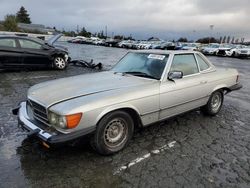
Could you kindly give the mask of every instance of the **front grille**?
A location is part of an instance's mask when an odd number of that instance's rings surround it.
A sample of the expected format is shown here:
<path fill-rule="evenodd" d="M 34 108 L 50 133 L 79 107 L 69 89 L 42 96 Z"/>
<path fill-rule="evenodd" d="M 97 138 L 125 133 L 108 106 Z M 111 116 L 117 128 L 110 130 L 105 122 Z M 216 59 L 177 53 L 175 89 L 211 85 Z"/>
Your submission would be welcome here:
<path fill-rule="evenodd" d="M 33 112 L 34 118 L 40 121 L 45 122 L 47 123 L 48 121 L 47 111 L 45 107 L 31 100 L 28 100 L 28 102 Z"/>

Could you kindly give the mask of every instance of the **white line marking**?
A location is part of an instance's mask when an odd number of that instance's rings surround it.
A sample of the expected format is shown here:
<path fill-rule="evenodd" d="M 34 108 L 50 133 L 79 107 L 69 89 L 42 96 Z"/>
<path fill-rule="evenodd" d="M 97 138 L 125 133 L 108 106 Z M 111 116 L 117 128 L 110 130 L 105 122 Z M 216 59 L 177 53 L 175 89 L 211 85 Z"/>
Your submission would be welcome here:
<path fill-rule="evenodd" d="M 169 143 L 168 146 L 170 148 L 174 147 L 174 146 L 176 142 L 177 141 L 173 141 Z"/>
<path fill-rule="evenodd" d="M 176 144 L 176 141 L 173 141 L 157 149 L 153 150 L 152 150 L 148 153 L 146 154 L 141 157 L 139 157 L 133 160 L 127 164 L 122 166 L 117 170 L 112 174 L 114 175 L 118 174 L 127 169 L 144 160 L 148 158 L 153 154 L 156 155 L 154 154 L 159 154 L 159 153 L 171 148 Z"/>

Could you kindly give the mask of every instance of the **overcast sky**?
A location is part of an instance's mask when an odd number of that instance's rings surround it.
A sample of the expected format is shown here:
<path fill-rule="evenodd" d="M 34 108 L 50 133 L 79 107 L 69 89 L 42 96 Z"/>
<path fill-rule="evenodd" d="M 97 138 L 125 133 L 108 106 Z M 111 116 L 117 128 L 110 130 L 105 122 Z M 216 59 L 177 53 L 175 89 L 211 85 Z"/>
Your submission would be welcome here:
<path fill-rule="evenodd" d="M 25 7 L 30 15 L 32 23 L 43 24 L 51 27 L 55 26 L 59 29 L 72 30 L 76 30 L 77 25 L 86 27 L 86 29 L 92 32 L 97 32 L 105 29 L 107 24 L 109 36 L 113 32 L 116 34 L 132 34 L 132 36 L 140 39 L 155 36 L 164 39 L 176 39 L 182 36 L 195 39 L 200 37 L 212 35 L 216 37 L 227 35 L 238 37 L 244 37 L 250 40 L 250 0 L 122 0 L 39 0 L 0 0 L 0 20 L 3 20 L 6 14 L 15 14 L 21 6 Z M 213 31 L 208 27 L 214 25 Z"/>

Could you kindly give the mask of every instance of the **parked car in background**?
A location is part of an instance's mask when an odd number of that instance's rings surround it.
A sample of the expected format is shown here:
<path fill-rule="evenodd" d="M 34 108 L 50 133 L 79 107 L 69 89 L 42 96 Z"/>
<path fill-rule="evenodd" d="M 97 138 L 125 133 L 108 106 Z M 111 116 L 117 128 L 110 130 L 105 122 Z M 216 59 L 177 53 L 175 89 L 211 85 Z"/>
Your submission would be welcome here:
<path fill-rule="evenodd" d="M 18 36 L 0 36 L 0 69 L 18 69 L 41 68 L 53 68 L 62 70 L 66 68 L 69 58 L 67 49 L 59 46 L 57 47 L 53 45 L 58 39 L 61 35 L 56 35 L 49 40 L 45 41 L 35 38 Z"/>
<path fill-rule="evenodd" d="M 221 44 L 216 43 L 212 43 L 210 44 L 206 47 L 204 47 L 201 51 L 203 54 L 208 55 L 216 55 L 219 49 L 220 45 Z"/>
<path fill-rule="evenodd" d="M 132 48 L 133 44 L 135 44 L 135 41 L 129 40 L 124 40 L 118 43 L 118 47 L 125 48 Z"/>
<path fill-rule="evenodd" d="M 182 50 L 186 50 L 197 51 L 199 50 L 199 44 L 197 43 L 185 43 L 187 44 L 183 46 L 182 49 Z"/>
<path fill-rule="evenodd" d="M 175 44 L 172 42 L 163 42 L 160 47 L 160 49 L 165 50 L 175 50 Z"/>
<path fill-rule="evenodd" d="M 217 51 L 216 55 L 219 56 L 231 56 L 232 54 L 231 50 L 234 48 L 234 45 L 230 44 L 221 44 L 218 50 Z"/>
<path fill-rule="evenodd" d="M 232 48 L 226 52 L 226 56 L 231 57 L 237 57 L 237 55 L 238 57 L 237 52 L 246 47 L 245 45 L 232 45 Z"/>
<path fill-rule="evenodd" d="M 137 49 L 151 49 L 153 44 L 155 44 L 154 40 L 153 42 L 147 41 L 139 41 L 141 42 L 137 45 Z"/>
<path fill-rule="evenodd" d="M 107 38 L 105 41 L 104 46 L 111 47 L 117 47 L 119 42 L 119 40 L 111 38 Z"/>
<path fill-rule="evenodd" d="M 250 57 L 250 46 L 246 46 L 242 48 L 236 50 L 235 55 L 237 57 L 243 57 L 247 58 Z"/>
<path fill-rule="evenodd" d="M 175 45 L 175 49 L 173 50 L 181 50 L 183 46 L 184 45 L 180 42 L 176 42 Z"/>
<path fill-rule="evenodd" d="M 84 136 L 89 135 L 93 146 L 100 154 L 108 155 L 119 151 L 125 147 L 133 135 L 135 127 L 144 127 L 177 115 L 200 107 L 204 114 L 212 116 L 218 114 L 223 104 L 224 94 L 241 88 L 239 81 L 239 75 L 236 69 L 222 68 L 217 68 L 203 55 L 199 52 L 183 51 L 143 50 L 145 51 L 132 51 L 127 54 L 109 71 L 77 76 L 55 80 L 39 84 L 34 86 L 29 89 L 26 103 L 22 102 L 18 108 L 13 110 L 14 115 L 18 113 L 19 122 L 21 126 L 30 131 L 30 135 L 38 137 L 46 147 L 50 147 L 56 144 L 61 143 L 69 142 Z"/>

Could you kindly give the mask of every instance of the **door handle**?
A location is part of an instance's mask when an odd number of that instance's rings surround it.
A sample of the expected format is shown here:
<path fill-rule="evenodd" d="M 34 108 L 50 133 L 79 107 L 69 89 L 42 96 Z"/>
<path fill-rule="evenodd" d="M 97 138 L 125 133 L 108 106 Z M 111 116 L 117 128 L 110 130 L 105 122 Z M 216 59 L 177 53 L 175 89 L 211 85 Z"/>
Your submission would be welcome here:
<path fill-rule="evenodd" d="M 201 81 L 200 84 L 206 84 L 208 82 L 206 81 Z"/>

